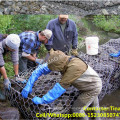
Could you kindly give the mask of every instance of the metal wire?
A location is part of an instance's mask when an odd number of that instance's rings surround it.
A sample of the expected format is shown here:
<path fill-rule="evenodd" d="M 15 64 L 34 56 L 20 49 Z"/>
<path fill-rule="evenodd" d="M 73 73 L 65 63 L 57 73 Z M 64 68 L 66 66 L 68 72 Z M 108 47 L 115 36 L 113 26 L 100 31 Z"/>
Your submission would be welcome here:
<path fill-rule="evenodd" d="M 30 119 L 53 120 L 66 120 L 66 118 L 54 118 L 46 117 L 48 118 L 43 117 L 39 118 L 36 117 L 36 113 L 65 113 L 63 114 L 71 112 L 70 111 L 70 109 L 73 103 L 80 93 L 79 92 L 76 88 L 73 87 L 73 86 L 68 89 L 67 90 L 65 94 L 64 94 L 59 98 L 50 104 L 41 105 L 37 105 L 33 104 L 32 99 L 34 96 L 38 96 L 41 97 L 45 94 L 54 86 L 56 82 L 59 82 L 61 78 L 61 74 L 58 72 L 53 72 L 45 76 L 44 75 L 42 76 L 36 81 L 32 90 L 32 91 L 31 95 L 30 93 L 27 99 L 24 99 L 21 95 L 21 91 L 25 86 L 26 85 L 15 82 L 14 78 L 12 79 L 11 80 L 12 86 L 10 91 L 6 91 L 6 95 L 8 99 L 9 100 L 10 100 L 12 106 L 18 107 L 21 112 L 26 119 Z M 119 78 L 120 74 L 120 70 L 119 57 L 110 59 L 111 58 L 108 54 L 113 53 L 119 51 L 120 44 L 120 40 L 118 39 L 113 39 L 99 47 L 99 54 L 94 56 L 92 56 L 85 54 L 81 52 L 79 53 L 79 57 L 80 57 L 95 70 L 96 70 L 102 80 L 102 86 L 103 84 L 102 90 L 99 96 L 99 100 L 102 100 L 105 95 L 108 94 L 109 94 L 115 90 L 120 86 Z M 23 73 L 21 73 L 21 77 L 27 80 L 30 76 L 33 70 L 34 69 L 30 69 Z"/>

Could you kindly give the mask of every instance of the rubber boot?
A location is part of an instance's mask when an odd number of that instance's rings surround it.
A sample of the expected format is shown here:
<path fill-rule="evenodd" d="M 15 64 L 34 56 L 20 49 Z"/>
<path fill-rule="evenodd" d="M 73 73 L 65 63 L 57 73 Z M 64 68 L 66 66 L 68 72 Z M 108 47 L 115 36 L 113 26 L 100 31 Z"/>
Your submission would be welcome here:
<path fill-rule="evenodd" d="M 6 100 L 5 95 L 4 96 L 1 90 L 0 91 L 0 101 L 5 101 Z"/>

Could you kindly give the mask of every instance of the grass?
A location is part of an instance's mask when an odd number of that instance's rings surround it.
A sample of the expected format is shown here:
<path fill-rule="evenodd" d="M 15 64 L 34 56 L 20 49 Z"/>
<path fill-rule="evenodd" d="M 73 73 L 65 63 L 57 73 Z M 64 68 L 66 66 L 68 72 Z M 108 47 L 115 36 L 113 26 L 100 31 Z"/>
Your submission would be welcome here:
<path fill-rule="evenodd" d="M 101 15 L 97 15 L 96 17 L 95 15 L 93 21 L 95 25 L 105 31 L 109 32 L 120 33 L 120 16 L 118 15 L 119 16 L 115 15 L 107 16 Z"/>

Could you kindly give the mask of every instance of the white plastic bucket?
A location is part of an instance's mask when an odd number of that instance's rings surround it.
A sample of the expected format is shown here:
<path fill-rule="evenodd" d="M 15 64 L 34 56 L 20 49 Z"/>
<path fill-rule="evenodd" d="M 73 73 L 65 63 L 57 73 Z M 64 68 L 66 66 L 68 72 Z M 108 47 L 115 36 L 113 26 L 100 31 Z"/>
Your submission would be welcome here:
<path fill-rule="evenodd" d="M 98 46 L 99 41 L 99 38 L 97 37 L 88 37 L 85 39 L 86 47 L 86 53 L 89 55 L 97 55 L 98 53 L 99 44 Z"/>

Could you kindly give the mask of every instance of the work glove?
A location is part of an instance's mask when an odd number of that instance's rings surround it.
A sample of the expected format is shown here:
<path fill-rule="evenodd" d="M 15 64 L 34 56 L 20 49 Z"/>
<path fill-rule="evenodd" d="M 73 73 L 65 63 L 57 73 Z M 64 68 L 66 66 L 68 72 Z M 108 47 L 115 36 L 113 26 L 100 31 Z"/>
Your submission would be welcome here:
<path fill-rule="evenodd" d="M 75 56 L 79 56 L 78 55 L 77 49 L 72 49 L 71 51 L 71 55 Z"/>
<path fill-rule="evenodd" d="M 120 51 L 117 52 L 119 53 L 113 53 L 109 54 L 110 56 L 115 57 L 119 57 L 120 55 Z"/>
<path fill-rule="evenodd" d="M 15 75 L 15 80 L 16 82 L 25 84 L 27 81 L 24 79 L 19 77 L 19 75 Z"/>
<path fill-rule="evenodd" d="M 58 83 L 56 83 L 52 89 L 47 92 L 47 94 L 46 94 L 41 98 L 36 96 L 32 99 L 33 103 L 37 105 L 40 104 L 47 104 L 52 102 L 62 95 L 66 90 L 67 89 L 65 89 Z"/>
<path fill-rule="evenodd" d="M 29 79 L 26 85 L 22 91 L 22 93 L 21 91 L 22 97 L 27 98 L 29 93 L 33 92 L 32 91 L 32 87 L 34 86 L 34 83 L 37 79 L 38 81 L 38 79 L 43 73 L 45 75 L 51 72 L 51 71 L 48 67 L 47 63 L 40 65 L 32 72 L 32 74 Z"/>
<path fill-rule="evenodd" d="M 10 90 L 11 86 L 11 83 L 8 78 L 6 79 L 4 79 L 4 85 L 5 89 L 6 89 Z"/>
<path fill-rule="evenodd" d="M 36 59 L 35 62 L 38 64 L 43 64 L 44 60 L 40 59 Z"/>
<path fill-rule="evenodd" d="M 23 89 L 21 93 L 22 95 L 22 97 L 27 98 L 29 93 L 33 92 L 32 91 L 32 85 L 28 86 L 30 85 L 26 85 Z"/>

